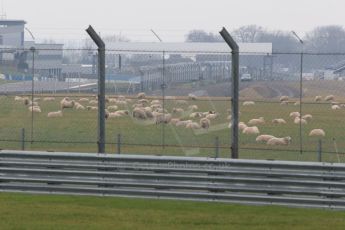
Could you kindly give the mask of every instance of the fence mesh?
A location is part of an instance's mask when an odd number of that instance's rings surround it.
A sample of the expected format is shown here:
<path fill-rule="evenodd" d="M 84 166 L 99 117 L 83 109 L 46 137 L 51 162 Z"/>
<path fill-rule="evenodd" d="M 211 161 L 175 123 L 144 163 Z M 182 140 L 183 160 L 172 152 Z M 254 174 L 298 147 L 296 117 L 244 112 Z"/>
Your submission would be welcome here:
<path fill-rule="evenodd" d="M 106 151 L 110 153 L 124 153 L 189 156 L 230 157 L 231 65 L 231 53 L 189 52 L 163 52 L 106 50 L 106 95 L 107 99 L 106 142 Z M 317 161 L 320 152 L 323 161 L 343 161 L 345 144 L 344 135 L 344 113 L 345 101 L 343 76 L 345 68 L 345 54 L 277 53 L 270 54 L 260 53 L 240 53 L 240 121 L 247 127 L 255 126 L 259 129 L 254 132 L 241 130 L 239 136 L 240 158 Z M 2 50 L 0 66 L 1 77 L 0 84 L 1 101 L 0 120 L 0 141 L 2 149 L 17 149 L 59 151 L 97 152 L 97 53 L 92 50 Z M 280 143 L 269 143 L 257 141 L 258 135 L 270 135 L 280 138 L 291 137 L 291 141 Z M 313 129 L 323 129 L 326 135 L 310 136 Z"/>

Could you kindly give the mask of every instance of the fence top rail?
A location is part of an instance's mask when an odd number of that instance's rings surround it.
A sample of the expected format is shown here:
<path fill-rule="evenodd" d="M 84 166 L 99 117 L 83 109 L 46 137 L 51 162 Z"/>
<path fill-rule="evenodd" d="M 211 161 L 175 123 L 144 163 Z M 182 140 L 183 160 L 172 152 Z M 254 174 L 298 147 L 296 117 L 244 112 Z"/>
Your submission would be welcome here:
<path fill-rule="evenodd" d="M 92 161 L 119 161 L 146 162 L 163 163 L 170 164 L 168 163 L 185 164 L 206 164 L 222 166 L 249 165 L 257 167 L 272 167 L 307 168 L 319 168 L 332 170 L 336 169 L 345 170 L 345 164 L 341 163 L 298 162 L 290 161 L 255 160 L 239 160 L 219 158 L 197 157 L 182 157 L 164 156 L 142 155 L 120 155 L 110 154 L 88 153 L 57 152 L 28 151 L 23 151 L 1 150 L 0 153 L 0 160 L 3 158 L 32 158 L 45 159 L 45 158 L 54 159 L 87 160 Z"/>

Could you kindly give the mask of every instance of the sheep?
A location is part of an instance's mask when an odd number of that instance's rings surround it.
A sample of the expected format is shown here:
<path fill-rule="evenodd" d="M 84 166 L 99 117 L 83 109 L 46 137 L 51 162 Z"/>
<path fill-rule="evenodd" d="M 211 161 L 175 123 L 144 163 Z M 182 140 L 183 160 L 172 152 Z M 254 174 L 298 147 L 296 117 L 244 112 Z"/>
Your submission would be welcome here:
<path fill-rule="evenodd" d="M 38 106 L 38 102 L 35 102 L 29 101 L 28 106 Z"/>
<path fill-rule="evenodd" d="M 259 134 L 260 132 L 258 128 L 259 127 L 253 126 L 251 127 L 247 127 L 243 129 L 242 133 L 245 134 L 251 135 L 255 134 Z"/>
<path fill-rule="evenodd" d="M 98 101 L 96 100 L 90 100 L 89 103 L 91 105 L 97 105 L 98 103 Z"/>
<path fill-rule="evenodd" d="M 307 114 L 303 116 L 302 115 L 302 119 L 304 119 L 308 121 L 309 119 L 309 121 L 312 120 L 313 116 L 311 114 Z"/>
<path fill-rule="evenodd" d="M 163 123 L 167 124 L 171 121 L 172 117 L 171 114 L 160 114 L 154 117 L 155 119 L 155 123 L 158 124 Z"/>
<path fill-rule="evenodd" d="M 120 111 L 116 111 L 115 113 L 125 116 L 125 115 L 129 115 L 129 111 L 127 110 L 118 110 Z"/>
<path fill-rule="evenodd" d="M 210 127 L 210 123 L 211 123 L 209 119 L 205 118 L 202 118 L 199 123 L 200 123 L 201 128 L 206 129 L 208 129 Z"/>
<path fill-rule="evenodd" d="M 187 127 L 185 126 L 189 123 L 192 123 L 194 121 L 190 120 L 186 120 L 184 121 L 180 121 L 176 122 L 175 126 L 176 124 L 176 127 L 183 127 L 181 126 L 185 127 Z"/>
<path fill-rule="evenodd" d="M 45 97 L 44 99 L 43 97 L 43 101 L 47 101 L 45 102 L 51 101 L 55 101 L 55 98 L 53 97 Z"/>
<path fill-rule="evenodd" d="M 248 123 L 248 125 L 253 126 L 263 124 L 265 123 L 265 121 L 263 117 L 258 118 L 260 119 L 251 119 Z"/>
<path fill-rule="evenodd" d="M 34 102 L 41 101 L 41 98 L 34 98 Z"/>
<path fill-rule="evenodd" d="M 160 104 L 162 103 L 158 100 L 153 100 L 153 102 L 152 100 L 150 104 L 152 105 L 156 104 Z"/>
<path fill-rule="evenodd" d="M 231 120 L 232 118 L 232 116 L 230 114 L 227 118 L 227 120 Z"/>
<path fill-rule="evenodd" d="M 109 103 L 116 103 L 117 101 L 117 99 L 115 98 L 110 98 L 108 99 Z"/>
<path fill-rule="evenodd" d="M 299 106 L 300 105 L 300 101 L 298 101 L 294 103 L 294 106 Z"/>
<path fill-rule="evenodd" d="M 119 100 L 116 102 L 116 105 L 122 106 L 120 105 L 124 106 L 127 105 L 127 101 L 123 101 Z"/>
<path fill-rule="evenodd" d="M 317 102 L 318 102 L 322 101 L 322 97 L 320 96 L 315 96 L 315 97 L 314 101 Z"/>
<path fill-rule="evenodd" d="M 300 117 L 300 113 L 298 112 L 291 112 L 289 116 L 294 119 L 297 117 Z"/>
<path fill-rule="evenodd" d="M 180 123 L 180 119 L 178 118 L 174 118 L 172 119 L 171 119 L 170 123 L 174 125 L 176 125 L 179 121 Z"/>
<path fill-rule="evenodd" d="M 110 110 L 115 110 L 115 112 L 118 108 L 118 106 L 114 105 L 110 106 L 108 106 L 107 109 Z"/>
<path fill-rule="evenodd" d="M 270 139 L 275 138 L 274 136 L 270 135 L 261 135 L 256 138 L 256 142 L 266 142 L 267 143 Z"/>
<path fill-rule="evenodd" d="M 244 122 L 239 122 L 239 125 L 238 123 L 239 130 L 243 131 L 244 129 L 248 127 Z"/>
<path fill-rule="evenodd" d="M 245 101 L 244 103 L 243 101 L 243 106 L 248 106 L 255 105 L 255 102 L 253 101 Z"/>
<path fill-rule="evenodd" d="M 326 96 L 324 100 L 327 101 L 332 101 L 336 98 L 335 97 L 334 95 L 330 95 Z"/>
<path fill-rule="evenodd" d="M 306 125 L 307 123 L 308 122 L 304 119 L 303 118 L 301 119 L 298 117 L 296 117 L 294 121 L 294 124 L 299 124 Z"/>
<path fill-rule="evenodd" d="M 274 124 L 286 124 L 287 123 L 284 119 L 280 118 L 276 119 L 273 119 L 272 122 Z"/>
<path fill-rule="evenodd" d="M 188 129 L 200 129 L 201 127 L 198 123 L 194 122 L 191 122 L 187 124 L 186 127 Z"/>
<path fill-rule="evenodd" d="M 28 107 L 29 111 L 32 112 L 37 113 L 41 113 L 41 108 L 38 106 L 32 106 Z"/>
<path fill-rule="evenodd" d="M 322 129 L 313 129 L 309 134 L 309 136 L 318 136 L 325 137 L 325 135 L 326 135 L 324 130 Z"/>
<path fill-rule="evenodd" d="M 94 106 L 86 106 L 86 109 L 90 111 L 90 110 L 93 111 L 98 110 L 98 107 Z"/>
<path fill-rule="evenodd" d="M 267 141 L 267 145 L 289 145 L 289 144 L 291 141 L 291 137 L 288 136 L 288 137 L 279 138 L 275 137 L 270 139 L 270 140 Z"/>
<path fill-rule="evenodd" d="M 204 115 L 200 112 L 194 112 L 196 113 L 191 113 L 189 117 L 192 118 L 202 118 L 203 116 Z"/>
<path fill-rule="evenodd" d="M 68 108 L 73 108 L 75 104 L 75 102 L 74 100 L 70 101 L 68 98 L 64 98 L 60 103 L 60 107 L 62 111 L 63 109 Z"/>
<path fill-rule="evenodd" d="M 139 93 L 138 93 L 137 97 L 138 99 L 142 99 L 146 98 L 146 94 L 143 92 Z"/>
<path fill-rule="evenodd" d="M 63 114 L 61 110 L 54 112 L 49 112 L 47 115 L 48 118 L 52 118 L 61 117 L 63 116 Z"/>
<path fill-rule="evenodd" d="M 25 99 L 19 96 L 15 96 L 14 100 L 16 101 L 20 101 L 20 102 L 24 100 Z"/>
<path fill-rule="evenodd" d="M 188 99 L 193 100 L 197 100 L 197 97 L 193 94 L 189 93 L 191 94 L 188 94 Z"/>
<path fill-rule="evenodd" d="M 342 108 L 338 105 L 334 105 L 330 108 L 333 110 L 340 110 Z"/>
<path fill-rule="evenodd" d="M 75 102 L 75 109 L 80 110 L 85 110 L 85 107 L 79 103 L 77 102 Z"/>
<path fill-rule="evenodd" d="M 286 101 L 290 100 L 289 99 L 289 97 L 287 96 L 281 96 L 280 99 L 281 102 Z"/>
<path fill-rule="evenodd" d="M 187 108 L 192 111 L 194 110 L 198 110 L 198 106 L 196 105 L 191 105 Z"/>
<path fill-rule="evenodd" d="M 145 110 L 138 108 L 137 108 L 133 110 L 132 115 L 134 118 L 140 119 L 144 120 L 147 119 L 147 118 Z"/>
<path fill-rule="evenodd" d="M 173 108 L 172 113 L 175 114 L 180 114 L 184 113 L 184 110 L 181 108 Z"/>
<path fill-rule="evenodd" d="M 288 105 L 290 103 L 287 101 L 283 101 L 279 104 L 282 105 Z"/>
<path fill-rule="evenodd" d="M 142 100 L 138 100 L 138 103 L 147 105 L 148 103 L 149 105 L 149 101 L 146 99 L 140 99 Z"/>
<path fill-rule="evenodd" d="M 80 97 L 79 102 L 89 102 L 89 99 L 87 98 L 81 98 Z"/>
<path fill-rule="evenodd" d="M 207 119 L 212 120 L 216 119 L 218 116 L 218 114 L 210 114 L 206 116 Z"/>

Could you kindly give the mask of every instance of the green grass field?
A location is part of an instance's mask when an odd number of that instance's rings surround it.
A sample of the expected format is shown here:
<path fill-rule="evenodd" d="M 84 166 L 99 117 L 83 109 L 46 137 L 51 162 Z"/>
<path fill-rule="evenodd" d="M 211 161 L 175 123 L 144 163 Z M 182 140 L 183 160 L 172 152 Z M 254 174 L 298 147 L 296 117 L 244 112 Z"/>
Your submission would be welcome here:
<path fill-rule="evenodd" d="M 11 229 L 41 230 L 54 229 L 79 229 L 83 230 L 88 229 L 163 229 L 207 229 L 266 230 L 273 229 L 288 230 L 293 229 L 300 230 L 320 230 L 324 229 L 341 230 L 345 227 L 345 213 L 338 211 L 311 209 L 302 209 L 268 206 L 250 206 L 226 204 L 179 201 L 153 200 L 101 197 L 54 196 L 42 195 L 28 195 L 0 193 L 0 229 L 4 230 Z"/>
<path fill-rule="evenodd" d="M 332 111 L 330 103 L 323 103 L 317 104 L 311 103 L 313 96 L 309 95 L 303 107 L 303 114 L 313 114 L 313 120 L 303 127 L 302 133 L 303 155 L 299 151 L 300 144 L 299 137 L 299 125 L 293 124 L 293 120 L 289 116 L 290 112 L 299 110 L 299 107 L 292 104 L 281 106 L 276 97 L 265 102 L 258 102 L 253 106 L 241 107 L 240 121 L 247 122 L 253 118 L 265 117 L 266 124 L 258 126 L 262 134 L 271 134 L 278 137 L 291 136 L 293 142 L 288 146 L 269 146 L 255 142 L 255 136 L 240 135 L 240 158 L 289 160 L 316 161 L 317 155 L 318 139 L 307 137 L 311 129 L 320 128 L 325 130 L 326 136 L 323 140 L 323 160 L 333 162 L 345 162 L 345 155 L 330 154 L 336 150 L 333 139 L 335 138 L 338 150 L 343 153 L 345 148 L 344 121 L 345 109 Z M 230 157 L 230 129 L 226 126 L 230 123 L 227 119 L 230 102 L 227 98 L 203 98 L 203 100 L 189 101 L 189 105 L 196 104 L 201 112 L 214 110 L 221 114 L 217 119 L 212 121 L 210 129 L 206 132 L 201 130 L 192 130 L 171 125 L 156 125 L 151 122 L 138 121 L 130 117 L 106 120 L 107 153 L 116 153 L 117 134 L 122 134 L 122 153 L 137 154 L 146 154 L 188 156 L 215 156 L 215 139 L 218 135 L 220 142 L 220 157 Z M 19 142 L 22 128 L 26 129 L 26 150 L 87 152 L 97 152 L 97 111 L 87 111 L 65 110 L 63 118 L 47 118 L 47 112 L 59 110 L 59 102 L 62 96 L 56 98 L 56 102 L 47 102 L 39 101 L 42 110 L 41 114 L 34 114 L 33 123 L 33 133 L 31 133 L 32 115 L 22 103 L 14 101 L 14 97 L 8 97 L 2 96 L 0 100 L 0 149 L 20 149 L 21 143 Z M 173 100 L 167 100 L 165 107 L 170 111 L 175 107 L 181 107 L 186 110 L 187 106 L 177 106 Z M 270 122 L 275 118 L 284 118 L 289 124 L 276 126 Z M 123 106 L 119 109 L 132 110 L 133 101 L 127 106 Z M 185 113 L 183 119 L 189 119 L 189 113 Z M 163 142 L 163 131 L 164 133 L 165 149 L 161 146 Z M 78 95 L 69 95 L 74 99 L 78 100 Z M 43 99 L 43 94 L 35 96 Z M 30 142 L 32 137 L 35 142 Z M 88 103 L 82 103 L 85 107 Z M 200 119 L 194 119 L 197 123 Z"/>

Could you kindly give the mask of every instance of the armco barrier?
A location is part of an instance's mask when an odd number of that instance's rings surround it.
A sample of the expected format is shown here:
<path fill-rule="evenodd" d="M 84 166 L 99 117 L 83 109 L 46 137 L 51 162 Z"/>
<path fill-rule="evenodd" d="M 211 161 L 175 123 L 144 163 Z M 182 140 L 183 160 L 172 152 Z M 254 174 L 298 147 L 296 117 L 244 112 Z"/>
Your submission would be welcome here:
<path fill-rule="evenodd" d="M 268 205 L 266 204 L 305 207 L 312 207 L 334 209 L 345 209 L 345 164 L 270 161 L 199 158 L 127 155 L 99 154 L 69 153 L 26 152 L 2 150 L 0 154 L 0 190 L 4 192 L 17 192 L 111 196 L 139 197 L 209 201 Z"/>

